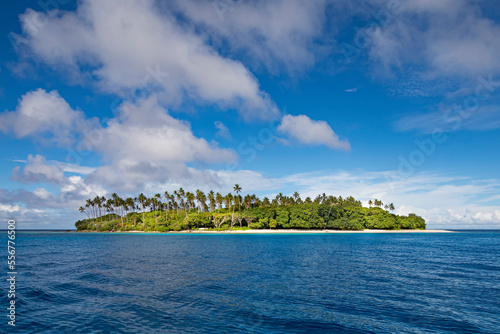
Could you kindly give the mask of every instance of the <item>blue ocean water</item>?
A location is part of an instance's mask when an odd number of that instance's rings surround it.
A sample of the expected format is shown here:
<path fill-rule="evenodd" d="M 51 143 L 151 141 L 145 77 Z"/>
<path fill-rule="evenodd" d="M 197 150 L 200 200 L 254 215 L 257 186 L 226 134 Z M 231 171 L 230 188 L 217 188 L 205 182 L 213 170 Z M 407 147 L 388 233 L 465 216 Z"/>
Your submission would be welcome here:
<path fill-rule="evenodd" d="M 500 233 L 410 234 L 216 235 L 155 235 L 17 232 L 17 284 L 18 310 L 16 330 L 11 332 L 28 333 L 323 333 L 500 333 Z M 0 331 L 10 330 L 3 315 Z M 2 305 L 7 306 L 6 293 L 2 293 Z M 6 233 L 2 232 L 1 242 L 7 244 Z"/>

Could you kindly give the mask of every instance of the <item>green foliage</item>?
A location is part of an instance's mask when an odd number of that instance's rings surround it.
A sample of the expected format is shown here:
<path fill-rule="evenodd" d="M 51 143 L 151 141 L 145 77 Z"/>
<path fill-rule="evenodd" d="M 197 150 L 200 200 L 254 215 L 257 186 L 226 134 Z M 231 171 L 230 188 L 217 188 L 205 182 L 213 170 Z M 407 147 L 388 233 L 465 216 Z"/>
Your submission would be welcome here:
<path fill-rule="evenodd" d="M 314 202 L 307 200 L 300 203 L 282 204 L 276 201 L 271 205 L 242 205 L 239 213 L 237 207 L 233 210 L 215 208 L 210 212 L 193 208 L 187 210 L 171 209 L 167 211 L 162 210 L 126 213 L 121 216 L 113 213 L 77 221 L 75 225 L 78 231 L 158 231 L 162 232 L 188 230 L 203 228 L 214 230 L 241 229 L 314 229 L 356 230 L 369 229 L 425 229 L 426 225 L 424 219 L 414 214 L 406 216 L 399 216 L 391 213 L 381 208 L 381 201 L 377 201 L 374 207 L 362 207 L 360 202 L 351 197 L 334 199 L 329 202 L 324 200 L 319 196 Z"/>

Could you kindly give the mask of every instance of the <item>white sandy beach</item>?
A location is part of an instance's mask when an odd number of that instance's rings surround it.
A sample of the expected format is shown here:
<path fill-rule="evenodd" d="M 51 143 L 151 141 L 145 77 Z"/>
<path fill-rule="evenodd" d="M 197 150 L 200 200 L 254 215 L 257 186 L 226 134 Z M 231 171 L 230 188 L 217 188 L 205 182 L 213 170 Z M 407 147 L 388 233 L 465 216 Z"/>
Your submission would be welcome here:
<path fill-rule="evenodd" d="M 454 231 L 444 230 L 362 230 L 358 231 L 336 230 L 308 230 L 286 229 L 279 230 L 271 229 L 257 229 L 253 230 L 227 230 L 223 231 L 203 230 L 188 230 L 173 232 L 155 232 L 133 231 L 129 231 L 121 232 L 123 231 L 110 232 L 113 233 L 147 233 L 156 234 L 160 233 L 185 234 L 304 234 L 345 233 L 419 233 L 458 233 Z"/>

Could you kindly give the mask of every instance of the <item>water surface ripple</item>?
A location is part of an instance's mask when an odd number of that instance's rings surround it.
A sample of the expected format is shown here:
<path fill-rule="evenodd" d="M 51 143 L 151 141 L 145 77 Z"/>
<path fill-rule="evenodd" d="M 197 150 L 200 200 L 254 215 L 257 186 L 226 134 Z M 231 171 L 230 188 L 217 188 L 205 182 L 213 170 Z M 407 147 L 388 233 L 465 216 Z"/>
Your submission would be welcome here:
<path fill-rule="evenodd" d="M 218 235 L 148 235 L 17 232 L 18 312 L 16 331 L 28 333 L 312 333 L 500 333 L 500 233 L 410 234 Z M 2 235 L 2 242 L 6 243 L 6 236 Z"/>

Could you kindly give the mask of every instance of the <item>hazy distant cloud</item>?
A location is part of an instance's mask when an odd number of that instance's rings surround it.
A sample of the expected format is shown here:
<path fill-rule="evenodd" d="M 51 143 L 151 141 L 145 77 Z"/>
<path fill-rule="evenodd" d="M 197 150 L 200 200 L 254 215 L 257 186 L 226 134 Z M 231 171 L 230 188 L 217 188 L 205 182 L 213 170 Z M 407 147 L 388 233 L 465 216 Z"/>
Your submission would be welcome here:
<path fill-rule="evenodd" d="M 228 46 L 230 50 L 242 56 L 245 62 L 258 67 L 263 66 L 272 73 L 284 72 L 291 73 L 300 72 L 314 65 L 317 60 L 327 54 L 325 46 L 318 43 L 318 38 L 323 31 L 323 27 L 326 21 L 326 10 L 329 2 L 325 0 L 306 1 L 302 0 L 244 1 L 227 1 L 177 0 L 176 3 L 181 13 L 190 21 L 207 33 L 207 37 L 220 43 Z"/>
<path fill-rule="evenodd" d="M 474 112 L 466 111 L 455 106 L 450 106 L 442 110 L 414 115 L 408 115 L 395 122 L 395 128 L 399 131 L 409 131 L 414 130 L 429 134 L 439 129 L 440 132 L 451 132 L 461 130 L 483 131 L 500 129 L 500 107 L 494 106 L 485 106 Z"/>
<path fill-rule="evenodd" d="M 231 134 L 228 128 L 220 121 L 216 121 L 214 124 L 218 131 L 216 134 L 218 136 L 225 139 L 229 140 L 233 139 L 232 138 Z"/>
<path fill-rule="evenodd" d="M 351 89 L 346 89 L 345 92 L 352 93 L 354 93 L 358 91 L 358 88 L 353 88 Z"/>
<path fill-rule="evenodd" d="M 497 37 L 500 33 L 500 25 L 484 16 L 477 2 L 460 0 L 455 1 L 403 0 L 397 13 L 391 16 L 387 23 L 370 33 L 370 56 L 378 65 L 382 64 L 384 68 L 401 72 L 418 68 L 412 72 L 417 76 L 423 76 L 427 81 L 444 76 L 453 77 L 473 78 L 478 75 L 483 74 L 500 72 L 500 60 L 497 56 L 500 52 L 500 41 Z"/>
<path fill-rule="evenodd" d="M 15 167 L 12 171 L 11 176 L 11 180 L 18 182 L 25 183 L 47 183 L 62 184 L 67 181 L 63 171 L 58 167 L 54 165 L 50 165 L 46 164 L 46 158 L 40 155 L 29 155 L 27 163 L 21 171 L 20 167 Z"/>
<path fill-rule="evenodd" d="M 246 192 L 259 192 L 261 197 L 281 192 L 291 195 L 294 191 L 298 191 L 303 199 L 308 196 L 313 197 L 323 192 L 338 196 L 353 196 L 367 205 L 368 200 L 377 198 L 386 203 L 394 203 L 398 214 L 416 213 L 426 219 L 429 228 L 500 228 L 500 210 L 498 194 L 500 190 L 500 180 L 493 179 L 485 180 L 473 179 L 465 177 L 452 177 L 431 173 L 417 173 L 409 177 L 402 178 L 397 171 L 322 171 L 294 174 L 273 178 L 258 172 L 246 170 L 233 171 L 225 170 L 197 170 L 190 168 L 185 172 L 186 179 L 143 180 L 145 188 L 137 188 L 130 186 L 128 182 L 120 188 L 119 183 L 133 176 L 138 171 L 155 173 L 154 169 L 147 169 L 142 165 L 136 170 L 126 170 L 127 166 L 109 166 L 97 172 L 103 172 L 107 168 L 105 177 L 113 192 L 118 191 L 134 196 L 139 189 L 145 189 L 146 194 L 153 194 L 161 190 L 175 189 L 182 185 L 185 189 L 201 189 L 205 191 L 212 189 L 223 193 L 231 191 L 232 185 L 237 182 L 241 183 Z M 71 226 L 78 216 L 75 211 L 71 213 L 63 210 L 76 210 L 88 197 L 109 194 L 104 189 L 96 187 L 93 180 L 72 176 L 69 183 L 63 186 L 59 194 L 52 194 L 44 188 L 38 188 L 32 192 L 24 190 L 10 191 L 0 189 L 0 218 L 9 218 L 23 219 L 34 227 L 41 227 L 46 220 L 61 221 L 61 217 L 67 215 L 67 219 L 62 226 L 66 228 Z M 162 166 L 157 166 L 158 171 L 162 173 Z M 486 201 L 489 205 L 480 205 Z"/>
<path fill-rule="evenodd" d="M 176 22 L 176 17 L 169 13 L 162 16 L 158 12 L 153 1 L 113 0 L 108 1 L 92 0 L 79 1 L 77 12 L 59 12 L 59 15 L 49 15 L 29 9 L 20 16 L 25 36 L 21 50 L 28 50 L 27 54 L 71 75 L 81 73 L 83 78 L 96 78 L 98 87 L 105 91 L 123 94 L 130 92 L 134 88 L 147 86 L 161 97 L 163 103 L 179 104 L 186 100 L 219 105 L 222 108 L 236 108 L 245 119 L 257 118 L 270 119 L 279 116 L 279 111 L 267 93 L 260 90 L 258 82 L 252 73 L 240 62 L 221 56 L 199 36 L 189 29 L 185 29 Z M 35 30 L 30 26 L 34 15 L 39 15 L 39 20 L 44 20 L 45 24 L 40 28 Z"/>
<path fill-rule="evenodd" d="M 349 142 L 346 140 L 340 140 L 338 135 L 333 130 L 326 121 L 319 121 L 311 120 L 308 116 L 304 115 L 293 116 L 291 115 L 285 115 L 278 127 L 278 132 L 288 135 L 288 136 L 297 140 L 302 143 L 310 145 L 324 145 L 330 148 L 349 151 L 351 148 Z"/>
<path fill-rule="evenodd" d="M 500 191 L 500 180 L 496 179 L 484 180 L 477 180 L 464 177 L 451 177 L 433 173 L 418 173 L 410 177 L 404 178 L 399 175 L 397 171 L 384 171 L 380 172 L 364 171 L 349 172 L 345 171 L 319 171 L 317 172 L 296 174 L 283 177 L 281 181 L 291 189 L 298 190 L 303 198 L 307 196 L 315 196 L 320 193 L 340 195 L 344 197 L 351 196 L 361 200 L 366 206 L 369 199 L 379 199 L 386 203 L 394 203 L 396 207 L 396 213 L 401 214 L 415 213 L 425 218 L 429 228 L 500 228 L 500 205 L 480 205 L 482 198 L 490 199 Z M 498 199 L 494 199 L 498 204 Z"/>

